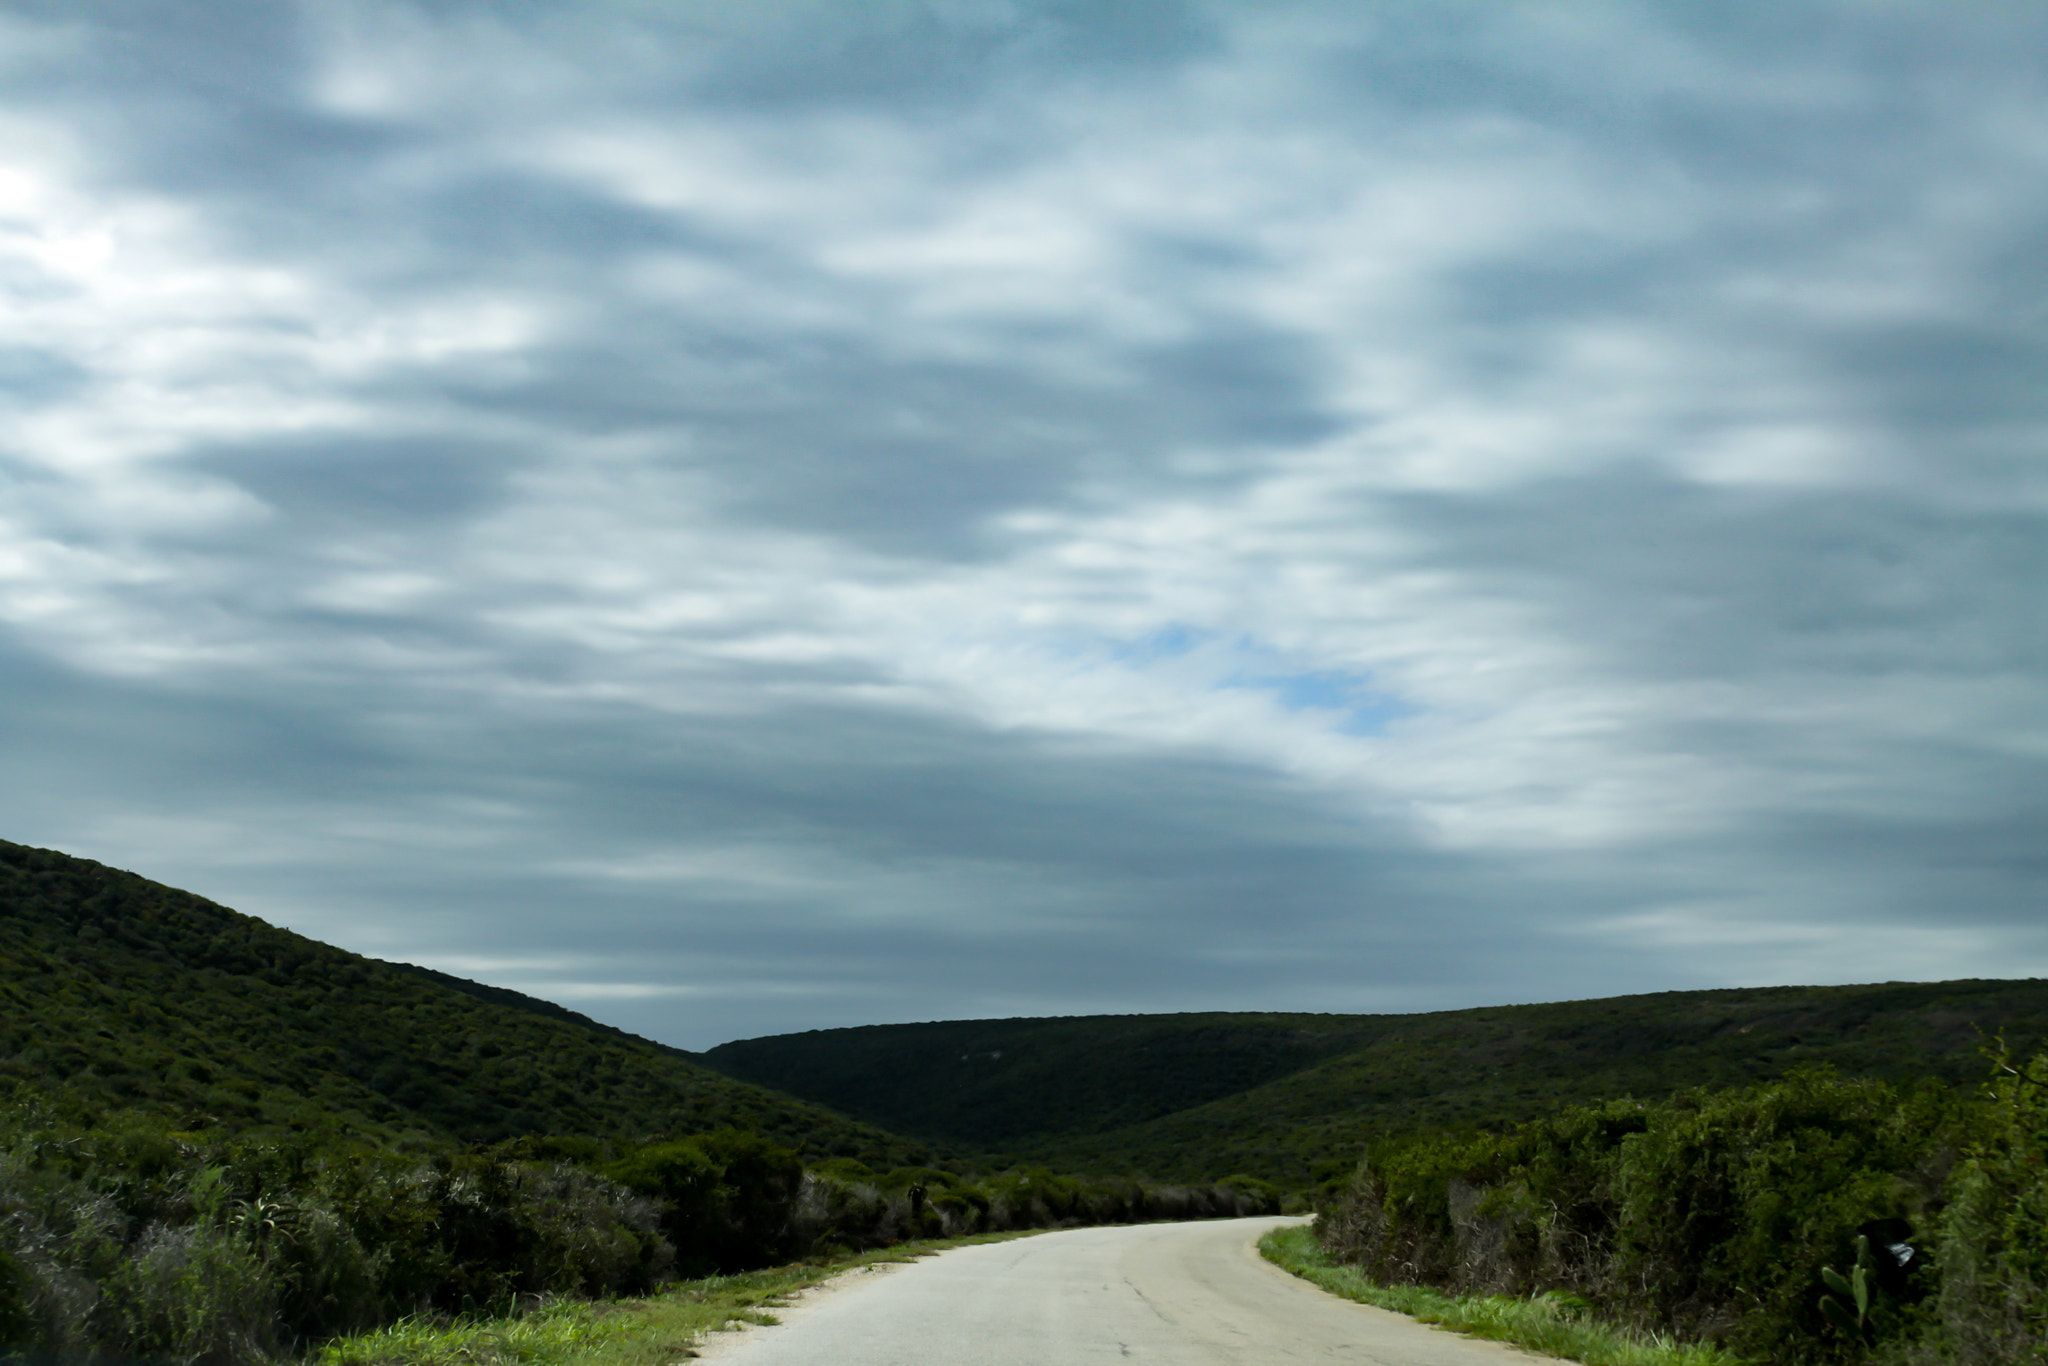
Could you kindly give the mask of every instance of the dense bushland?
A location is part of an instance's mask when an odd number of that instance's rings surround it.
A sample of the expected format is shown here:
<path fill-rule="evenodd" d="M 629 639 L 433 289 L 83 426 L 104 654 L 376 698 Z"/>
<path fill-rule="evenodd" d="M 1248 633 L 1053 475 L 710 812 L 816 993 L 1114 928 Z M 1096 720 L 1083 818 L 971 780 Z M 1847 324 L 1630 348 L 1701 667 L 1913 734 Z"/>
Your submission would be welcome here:
<path fill-rule="evenodd" d="M 166 1128 L 288 1133 L 327 1131 L 373 1141 L 492 1143 L 522 1135 L 694 1132 L 729 1126 L 757 1129 L 817 1157 L 848 1155 L 888 1166 L 935 1160 L 930 1148 L 705 1068 L 687 1054 L 600 1024 L 551 1003 L 414 967 L 372 960 L 283 930 L 198 897 L 85 859 L 0 841 L 0 1099 L 56 1100 L 80 1111 L 153 1114 Z"/>
<path fill-rule="evenodd" d="M 2020 1066 L 2001 1054 L 1999 1079 L 1980 1097 L 1928 1082 L 1904 1088 L 1816 1069 L 1752 1087 L 1567 1109 L 1504 1134 L 1405 1139 L 1369 1151 L 1347 1192 L 1320 1216 L 1316 1231 L 1331 1255 L 1383 1283 L 1429 1286 L 1459 1294 L 1567 1294 L 1585 1299 L 1600 1316 L 1637 1328 L 1715 1343 L 1784 1366 L 1876 1360 L 1980 1366 L 2048 1359 L 2048 1061 Z"/>
<path fill-rule="evenodd" d="M 738 1078 L 778 1088 L 913 1138 L 1065 1170 L 1126 1171 L 1191 1180 L 1242 1170 L 1294 1187 L 1316 1184 L 1350 1171 L 1360 1130 L 1395 1135 L 1504 1127 L 1623 1094 L 1654 1101 L 1699 1086 L 1732 1087 L 1772 1080 L 1813 1064 L 1898 1083 L 1931 1077 L 1968 1087 L 1980 1076 L 1979 1038 L 2000 1033 L 2024 1049 L 2048 1045 L 2048 981 L 1960 981 L 1696 991 L 1407 1015 L 1205 1014 L 994 1020 L 864 1026 L 725 1043 L 700 1057 Z"/>
<path fill-rule="evenodd" d="M 931 1167 L 875 1173 L 849 1158 L 808 1170 L 795 1152 L 755 1133 L 727 1130 L 651 1144 L 527 1138 L 480 1151 L 413 1151 L 165 1131 L 146 1116 L 128 1115 L 84 1129 L 18 1110 L 0 1128 L 0 1349 L 71 1361 L 257 1362 L 295 1353 L 326 1338 L 418 1316 L 503 1313 L 558 1298 L 638 1294 L 678 1275 L 739 1271 L 826 1250 L 872 1248 L 908 1238 L 1101 1222 L 1256 1213 L 1277 1209 L 1277 1193 L 1248 1181 L 1192 1189 L 1089 1182 L 1034 1171 L 978 1180 Z"/>

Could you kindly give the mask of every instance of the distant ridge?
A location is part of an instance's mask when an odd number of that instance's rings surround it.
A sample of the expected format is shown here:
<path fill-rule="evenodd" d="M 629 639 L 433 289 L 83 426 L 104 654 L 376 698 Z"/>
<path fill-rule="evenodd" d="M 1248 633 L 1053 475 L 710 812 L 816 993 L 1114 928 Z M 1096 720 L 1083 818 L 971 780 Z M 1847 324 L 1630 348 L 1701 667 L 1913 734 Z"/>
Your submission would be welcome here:
<path fill-rule="evenodd" d="M 699 1055 L 710 1065 L 929 1142 L 1070 1168 L 1185 1178 L 1240 1171 L 1288 1184 L 1329 1179 L 1350 1168 L 1367 1142 L 1424 1130 L 1498 1129 L 1569 1104 L 1630 1095 L 1649 1100 L 1695 1086 L 1738 1086 L 1816 1064 L 1890 1080 L 1974 1084 L 1986 1075 L 1981 1045 L 2000 1031 L 2022 1050 L 2048 1043 L 2048 981 L 2030 980 L 1704 990 L 1406 1015 L 1204 1014 L 991 1020 L 858 1027 L 734 1041 Z"/>
<path fill-rule="evenodd" d="M 1725 989 L 1409 1015 L 1206 1014 L 1015 1019 L 872 1026 L 735 1041 L 699 1055 L 649 1041 L 544 1000 L 415 965 L 381 962 L 314 941 L 192 895 L 83 858 L 0 841 L 0 1101 L 59 1108 L 85 1120 L 137 1110 L 184 1128 L 254 1133 L 340 1132 L 378 1143 L 498 1141 L 532 1135 L 607 1137 L 686 1134 L 733 1124 L 758 1130 L 817 1158 L 849 1156 L 883 1169 L 958 1158 L 1204 1181 L 1239 1172 L 1294 1186 L 1347 1172 L 1366 1143 L 1423 1130 L 1498 1129 L 1571 1103 L 1759 1081 L 1809 1064 L 1890 1079 L 1970 1085 L 1984 1077 L 1983 1040 L 2001 1031 L 2022 1052 L 2048 1044 L 2048 982 L 2033 980 Z"/>
<path fill-rule="evenodd" d="M 553 1003 L 416 966 L 383 962 L 329 946 L 142 877 L 63 853 L 0 841 L 0 1098 L 94 1115 L 133 1110 L 155 1114 L 185 1128 L 255 1132 L 344 1131 L 381 1143 L 416 1138 L 487 1143 L 527 1135 L 644 1136 L 692 1133 L 734 1124 L 761 1130 L 811 1155 L 854 1156 L 886 1167 L 931 1161 L 932 1149 L 705 1067 L 689 1054 L 606 1026 Z"/>

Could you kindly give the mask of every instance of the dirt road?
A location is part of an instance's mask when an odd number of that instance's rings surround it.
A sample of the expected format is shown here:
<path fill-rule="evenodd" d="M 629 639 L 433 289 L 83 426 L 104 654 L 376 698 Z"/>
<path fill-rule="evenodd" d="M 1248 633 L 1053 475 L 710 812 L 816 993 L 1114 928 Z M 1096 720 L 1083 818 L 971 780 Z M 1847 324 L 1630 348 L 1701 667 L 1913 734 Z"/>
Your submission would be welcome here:
<path fill-rule="evenodd" d="M 713 1336 L 702 1355 L 720 1366 L 1089 1366 L 1276 1366 L 1321 1362 L 1374 1366 L 1526 1366 L 1550 1359 L 1424 1327 L 1407 1318 L 1335 1298 L 1263 1261 L 1252 1246 L 1260 1234 L 1286 1219 L 1256 1219 L 1071 1230 L 951 1251 L 924 1261 L 841 1277 L 781 1314 L 781 1325 Z"/>

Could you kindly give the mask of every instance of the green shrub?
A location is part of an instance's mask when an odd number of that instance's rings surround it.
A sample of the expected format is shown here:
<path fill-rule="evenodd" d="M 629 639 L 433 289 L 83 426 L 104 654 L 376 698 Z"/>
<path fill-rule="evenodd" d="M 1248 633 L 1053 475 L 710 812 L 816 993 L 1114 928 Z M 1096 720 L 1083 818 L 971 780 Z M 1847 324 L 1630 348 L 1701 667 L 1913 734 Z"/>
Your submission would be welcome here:
<path fill-rule="evenodd" d="M 807 1173 L 792 1151 L 759 1134 L 729 1129 L 653 1143 L 518 1140 L 487 1150 L 369 1148 L 330 1132 L 267 1139 L 165 1129 L 145 1117 L 0 1111 L 0 1351 L 58 1360 L 123 1359 L 250 1366 L 402 1321 L 437 1323 L 468 1316 L 518 1314 L 562 1298 L 642 1294 L 679 1272 L 741 1272 L 834 1246 L 867 1249 L 910 1239 L 1091 1222 L 1241 1211 L 1269 1196 L 1248 1181 L 1217 1188 L 1155 1188 L 1128 1181 L 1092 1182 L 1036 1170 L 978 1183 L 932 1166 L 876 1173 L 854 1161 Z"/>
<path fill-rule="evenodd" d="M 181 1227 L 151 1226 L 104 1288 L 111 1340 L 133 1357 L 181 1363 L 258 1361 L 274 1353 L 277 1321 L 271 1280 L 244 1240 L 231 1231 L 200 1224 Z"/>
<path fill-rule="evenodd" d="M 20 1259 L 10 1252 L 0 1250 L 0 1352 L 33 1344 L 36 1322 L 30 1304 L 33 1283 L 29 1272 Z"/>
<path fill-rule="evenodd" d="M 1584 1297 L 1609 1316 L 1644 1330 L 1714 1341 L 1788 1365 L 1851 1360 L 1862 1348 L 1831 1330 L 1819 1306 L 1821 1267 L 1852 1258 L 1858 1234 L 1882 1221 L 1921 1219 L 1938 1203 L 1941 1149 L 1954 1140 L 1957 1104 L 1937 1087 L 1908 1092 L 1812 1070 L 1742 1090 L 1687 1095 L 1649 1107 L 1628 1101 L 1571 1110 L 1502 1135 L 1412 1141 L 1368 1153 L 1348 1193 L 1318 1221 L 1318 1234 L 1332 1254 L 1378 1282 L 1432 1286 L 1458 1294 L 1530 1296 L 1557 1289 Z M 1925 1291 L 1917 1280 L 1899 1287 L 1907 1300 Z M 1914 1320 L 1902 1314 L 1890 1326 L 1903 1333 Z"/>
<path fill-rule="evenodd" d="M 1798 1073 L 1780 1083 L 1702 1098 L 1690 1112 L 1674 1107 L 1621 1148 L 1619 1246 L 1611 1294 L 1637 1313 L 1692 1336 L 1708 1336 L 1789 1361 L 1854 1356 L 1855 1344 L 1839 1341 L 1819 1309 L 1819 1268 L 1855 1258 L 1855 1240 L 1863 1226 L 1885 1219 L 1919 1219 L 1940 1192 L 1917 1181 L 1950 1125 L 1953 1103 L 1932 1089 L 1902 1095 L 1878 1082 L 1846 1081 L 1825 1073 Z"/>
<path fill-rule="evenodd" d="M 280 1240 L 270 1253 L 282 1329 L 296 1339 L 313 1342 L 335 1335 L 369 1330 L 384 1320 L 388 1298 L 384 1290 L 389 1251 L 368 1249 L 343 1217 L 327 1203 L 311 1203 L 298 1208 L 288 1238 Z"/>
<path fill-rule="evenodd" d="M 794 1252 L 794 1221 L 805 1172 L 795 1153 L 755 1134 L 727 1128 L 683 1140 L 649 1145 L 605 1167 L 606 1177 L 661 1204 L 661 1228 L 673 1250 L 675 1266 L 685 1276 L 732 1272 L 768 1264 Z"/>
<path fill-rule="evenodd" d="M 1931 1322 L 1923 1340 L 1889 1354 L 1891 1360 L 1952 1366 L 2010 1366 L 2014 1363 L 2048 1361 L 2048 1055 L 2018 1063 L 2000 1043 L 1993 1051 L 1995 1074 L 1962 1157 L 1948 1183 L 1948 1203 L 1936 1225 L 1932 1260 L 1940 1281 Z"/>

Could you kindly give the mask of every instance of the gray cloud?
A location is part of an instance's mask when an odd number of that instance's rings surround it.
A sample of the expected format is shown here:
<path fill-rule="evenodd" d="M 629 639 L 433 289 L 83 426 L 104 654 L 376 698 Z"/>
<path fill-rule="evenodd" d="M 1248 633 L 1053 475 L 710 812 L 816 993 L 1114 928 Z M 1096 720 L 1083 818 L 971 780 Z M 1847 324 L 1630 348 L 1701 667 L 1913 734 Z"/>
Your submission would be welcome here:
<path fill-rule="evenodd" d="M 1056 4 L 525 6 L 334 1 L 291 7 L 6 6 L 0 42 L 13 161 L 0 178 L 0 392 L 18 417 L 0 451 L 0 833 L 128 865 L 342 944 L 521 987 L 679 1043 L 870 1019 L 1209 1007 L 1393 1010 L 1749 982 L 2038 972 L 2047 685 L 2041 387 L 2040 18 L 1953 8 Z"/>
<path fill-rule="evenodd" d="M 247 449 L 214 452 L 190 462 L 193 467 L 226 477 L 281 513 L 293 536 L 328 523 L 442 526 L 467 519 L 506 495 L 506 481 L 518 468 L 519 454 L 450 436 L 392 438 L 326 436 L 297 440 L 271 438 Z"/>

